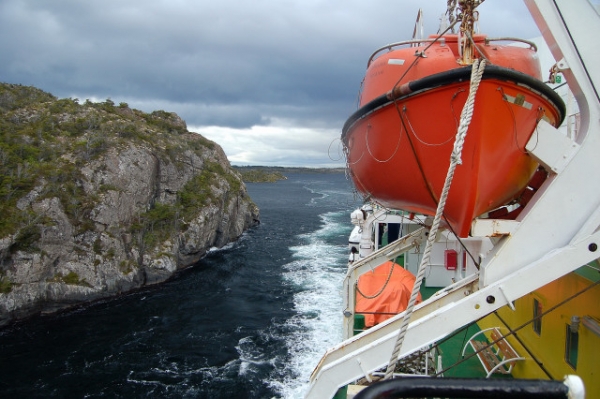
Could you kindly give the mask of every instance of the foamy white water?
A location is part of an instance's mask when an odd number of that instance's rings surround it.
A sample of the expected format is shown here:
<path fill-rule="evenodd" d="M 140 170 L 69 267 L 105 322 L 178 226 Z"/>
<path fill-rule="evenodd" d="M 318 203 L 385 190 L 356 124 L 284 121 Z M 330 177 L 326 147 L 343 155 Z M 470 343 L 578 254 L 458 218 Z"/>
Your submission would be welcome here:
<path fill-rule="evenodd" d="M 290 248 L 293 252 L 295 260 L 285 266 L 284 279 L 302 290 L 294 296 L 295 309 L 299 314 L 288 322 L 293 332 L 287 341 L 290 359 L 285 366 L 290 369 L 285 374 L 290 376 L 286 381 L 273 383 L 284 398 L 295 399 L 303 397 L 307 391 L 310 374 L 327 349 L 342 341 L 342 299 L 341 292 L 343 279 L 347 268 L 347 246 L 329 244 L 327 238 L 349 234 L 352 226 L 347 222 L 349 213 L 345 212 L 332 212 L 320 215 L 323 227 L 312 233 L 299 236 L 306 243 Z"/>

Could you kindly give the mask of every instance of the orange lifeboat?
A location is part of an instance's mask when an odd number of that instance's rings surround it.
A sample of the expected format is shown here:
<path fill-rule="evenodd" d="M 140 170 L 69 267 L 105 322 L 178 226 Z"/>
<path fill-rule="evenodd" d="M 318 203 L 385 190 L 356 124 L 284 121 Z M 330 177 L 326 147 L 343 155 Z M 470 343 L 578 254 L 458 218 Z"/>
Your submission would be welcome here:
<path fill-rule="evenodd" d="M 440 37 L 432 36 L 415 47 L 396 48 L 392 44 L 377 51 L 369 61 L 363 84 L 359 108 L 345 123 L 342 134 L 350 174 L 357 189 L 363 195 L 385 207 L 430 215 L 435 214 L 448 169 L 462 109 L 469 93 L 471 66 L 459 62 L 458 35 L 445 35 Z M 525 188 L 539 165 L 524 149 L 540 120 L 544 119 L 557 128 L 562 122 L 566 109 L 561 98 L 541 80 L 540 65 L 533 44 L 529 48 L 496 44 L 484 35 L 474 35 L 475 58 L 482 57 L 488 61 L 475 98 L 474 111 L 462 152 L 462 163 L 456 169 L 443 216 L 458 236 L 468 236 L 473 218 L 515 200 Z M 377 57 L 378 52 L 385 49 L 391 50 Z"/>

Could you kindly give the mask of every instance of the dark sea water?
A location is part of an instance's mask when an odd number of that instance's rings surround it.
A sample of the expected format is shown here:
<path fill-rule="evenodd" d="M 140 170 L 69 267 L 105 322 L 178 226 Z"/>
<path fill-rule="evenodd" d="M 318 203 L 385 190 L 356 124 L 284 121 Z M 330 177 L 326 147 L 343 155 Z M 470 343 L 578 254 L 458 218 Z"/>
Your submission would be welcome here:
<path fill-rule="evenodd" d="M 0 332 L 0 397 L 33 398 L 302 398 L 307 388 L 309 375 L 327 348 L 341 341 L 341 286 L 346 267 L 348 238 L 351 228 L 349 214 L 357 205 L 349 183 L 342 174 L 291 174 L 287 180 L 274 183 L 248 184 L 249 193 L 261 210 L 261 225 L 249 231 L 237 242 L 223 249 L 213 251 L 197 265 L 182 272 L 171 280 L 161 285 L 57 315 L 38 317 Z"/>

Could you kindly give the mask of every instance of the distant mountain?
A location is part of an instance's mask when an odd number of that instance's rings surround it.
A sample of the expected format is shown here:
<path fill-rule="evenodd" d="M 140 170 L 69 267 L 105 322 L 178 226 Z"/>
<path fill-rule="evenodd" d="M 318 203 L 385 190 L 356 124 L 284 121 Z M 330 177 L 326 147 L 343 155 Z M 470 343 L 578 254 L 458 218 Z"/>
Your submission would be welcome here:
<path fill-rule="evenodd" d="M 175 272 L 196 262 L 212 247 L 220 247 L 240 236 L 244 230 L 258 223 L 259 211 L 249 197 L 240 174 L 232 169 L 220 146 L 198 134 L 188 132 L 185 122 L 175 114 L 163 111 L 148 113 L 133 109 L 124 103 L 79 101 L 75 99 L 60 99 L 33 87 L 0 83 L 0 266 L 0 325 L 34 313 L 51 311 L 82 302 L 118 294 L 139 287 L 164 281 Z"/>

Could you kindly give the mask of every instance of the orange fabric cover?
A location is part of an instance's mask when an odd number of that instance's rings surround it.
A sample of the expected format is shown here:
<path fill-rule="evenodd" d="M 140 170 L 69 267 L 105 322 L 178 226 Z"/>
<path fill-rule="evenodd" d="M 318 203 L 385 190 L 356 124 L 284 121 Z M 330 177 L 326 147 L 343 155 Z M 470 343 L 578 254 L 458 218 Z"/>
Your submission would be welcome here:
<path fill-rule="evenodd" d="M 401 266 L 389 261 L 375 268 L 374 272 L 367 272 L 359 278 L 358 285 L 359 289 L 364 295 L 371 296 L 379 292 L 385 284 L 390 272 L 390 267 L 393 267 L 393 272 L 389 282 L 381 294 L 375 298 L 371 299 L 367 299 L 357 292 L 355 311 L 360 314 L 364 312 L 375 313 L 380 312 L 393 314 L 383 314 L 379 315 L 371 314 L 364 314 L 365 318 L 365 327 L 371 327 L 387 319 L 391 318 L 394 314 L 402 312 L 408 304 L 413 287 L 416 279 L 415 276 Z M 421 293 L 417 299 L 417 303 L 422 302 Z"/>

